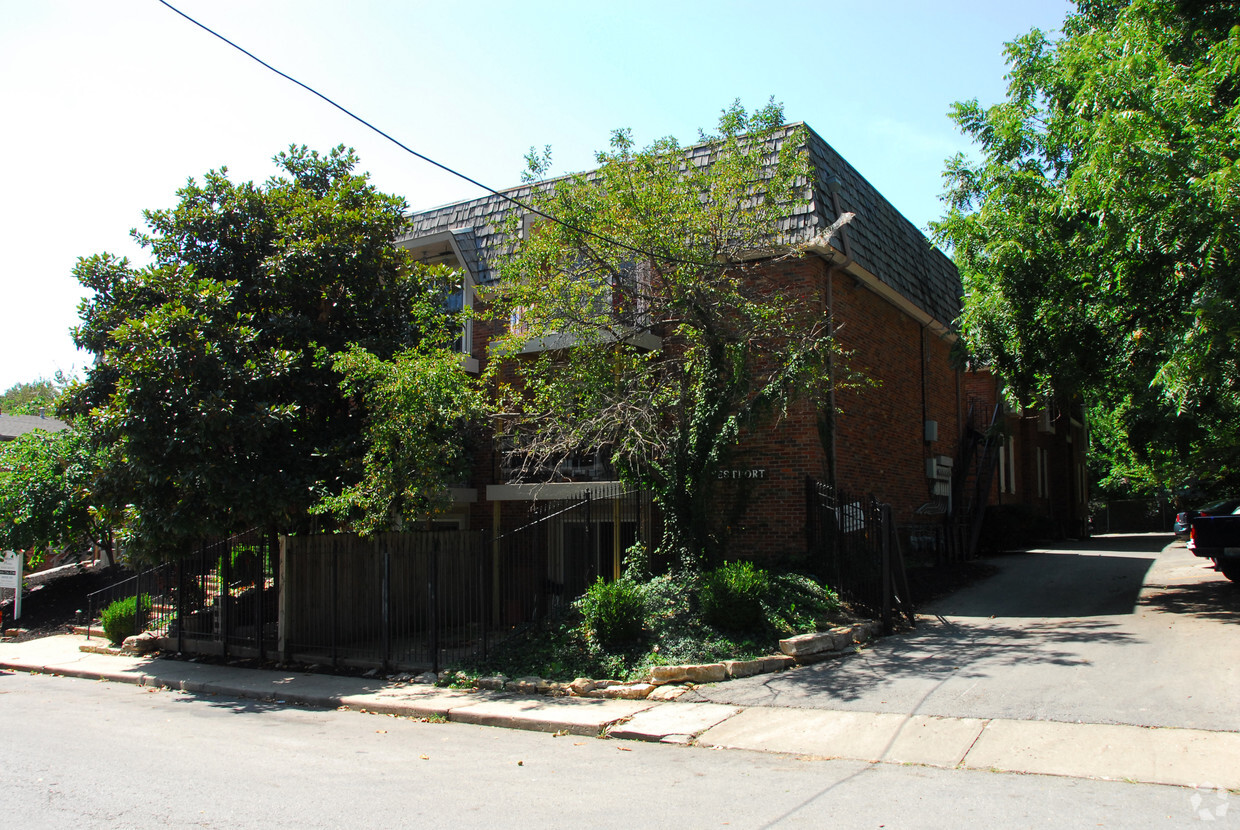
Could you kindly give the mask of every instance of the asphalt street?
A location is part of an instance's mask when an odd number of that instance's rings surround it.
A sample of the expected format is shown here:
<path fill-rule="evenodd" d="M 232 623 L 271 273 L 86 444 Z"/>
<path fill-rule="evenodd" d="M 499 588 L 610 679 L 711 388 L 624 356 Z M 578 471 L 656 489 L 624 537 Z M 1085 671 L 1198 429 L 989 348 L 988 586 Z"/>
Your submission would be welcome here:
<path fill-rule="evenodd" d="M 1179 727 L 1240 732 L 1240 659 L 1235 637 L 1240 618 L 1240 589 L 1187 552 L 1183 544 L 1168 534 L 1102 537 L 1069 547 L 1006 555 L 990 559 L 1000 572 L 925 609 L 917 630 L 880 640 L 848 659 L 701 687 L 689 699 L 748 706 L 796 707 L 943 716 Z"/>
<path fill-rule="evenodd" d="M 887 764 L 591 738 L 443 723 L 151 689 L 125 684 L 8 672 L 0 674 L 0 730 L 4 731 L 3 798 L 5 819 L 26 828 L 206 828 L 519 827 L 547 826 L 685 828 L 725 827 L 944 828 L 1152 828 L 1192 826 L 1205 809 L 1216 827 L 1238 826 L 1240 810 L 1226 791 Z"/>

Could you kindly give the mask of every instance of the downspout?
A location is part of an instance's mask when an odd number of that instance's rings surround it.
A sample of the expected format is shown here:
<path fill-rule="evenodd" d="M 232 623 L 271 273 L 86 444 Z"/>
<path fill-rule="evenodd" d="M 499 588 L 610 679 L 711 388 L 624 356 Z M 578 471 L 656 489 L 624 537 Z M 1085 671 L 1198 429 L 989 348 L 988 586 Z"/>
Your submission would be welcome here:
<path fill-rule="evenodd" d="M 837 462 L 838 464 L 836 417 L 835 369 L 836 363 L 834 350 L 829 360 L 829 389 L 827 422 L 829 434 L 827 451 L 829 468 L 828 482 L 834 491 L 838 492 Z M 827 282 L 826 293 L 827 311 L 831 321 L 833 345 L 834 343 L 834 311 L 833 286 L 835 274 L 843 272 L 853 261 L 848 228 L 846 224 L 838 228 L 845 260 L 841 263 L 831 262 L 827 270 Z M 832 176 L 825 182 L 830 197 L 832 208 L 837 219 L 843 215 L 839 197 L 839 191 L 842 183 L 838 176 Z"/>

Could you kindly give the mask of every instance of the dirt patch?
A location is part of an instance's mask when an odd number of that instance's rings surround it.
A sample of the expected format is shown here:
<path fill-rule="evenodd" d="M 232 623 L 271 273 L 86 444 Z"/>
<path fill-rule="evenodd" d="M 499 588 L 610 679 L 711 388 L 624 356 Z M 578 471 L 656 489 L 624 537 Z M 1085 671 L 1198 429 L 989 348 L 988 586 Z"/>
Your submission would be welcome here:
<path fill-rule="evenodd" d="M 12 600 L 6 601 L 0 607 L 6 636 L 14 627 L 24 632 L 13 638 L 19 642 L 68 632 L 77 621 L 79 609 L 84 619 L 87 609 L 87 598 L 90 593 L 107 587 L 126 578 L 130 573 L 116 567 L 106 569 L 83 565 L 65 568 L 62 572 L 38 584 L 28 585 L 22 596 L 22 618 L 14 622 Z"/>

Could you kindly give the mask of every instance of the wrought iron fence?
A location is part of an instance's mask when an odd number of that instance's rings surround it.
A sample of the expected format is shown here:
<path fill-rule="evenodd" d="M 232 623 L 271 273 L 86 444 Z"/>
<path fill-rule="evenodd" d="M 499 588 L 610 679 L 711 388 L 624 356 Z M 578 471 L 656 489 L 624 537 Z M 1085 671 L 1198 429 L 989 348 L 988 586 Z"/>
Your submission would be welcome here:
<path fill-rule="evenodd" d="M 366 666 L 439 669 L 445 663 L 486 654 L 490 644 L 574 601 L 595 580 L 619 577 L 625 552 L 637 541 L 650 538 L 651 510 L 643 493 L 601 484 L 575 500 L 531 501 L 523 524 L 499 536 L 483 531 L 439 531 L 381 534 L 368 538 L 347 534 L 274 537 L 256 530 L 218 542 L 206 543 L 178 559 L 141 573 L 89 596 L 90 621 L 114 600 L 139 596 L 136 631 L 153 631 L 179 651 L 265 658 L 279 654 L 285 659 Z"/>
<path fill-rule="evenodd" d="M 135 597 L 136 631 L 148 631 L 175 641 L 176 650 L 239 656 L 264 657 L 276 647 L 278 630 L 279 560 L 274 537 L 257 529 L 221 540 L 202 544 L 172 561 L 142 572 L 88 596 L 88 638 L 101 611 L 116 600 Z"/>
<path fill-rule="evenodd" d="M 620 576 L 624 565 L 624 555 L 636 542 L 650 539 L 649 514 L 643 493 L 603 484 L 574 499 L 530 502 L 526 523 L 496 539 L 495 584 L 498 588 L 495 606 L 495 623 L 501 629 L 540 619 L 583 594 L 588 586 L 601 577 L 607 582 Z"/>
<path fill-rule="evenodd" d="M 444 661 L 486 652 L 488 632 L 488 604 L 492 586 L 486 532 L 433 531 L 429 532 L 377 534 L 369 539 L 343 533 L 285 538 L 283 557 L 285 572 L 280 650 L 286 659 L 358 665 L 426 667 L 436 670 Z"/>
<path fill-rule="evenodd" d="M 346 534 L 286 538 L 284 546 L 281 652 L 286 659 L 390 668 L 439 670 L 442 665 L 468 658 L 485 657 L 489 648 L 515 631 L 571 603 L 593 580 L 618 576 L 625 551 L 645 535 L 649 515 L 641 494 L 603 485 L 571 500 L 530 501 L 524 524 L 499 536 L 479 531 L 438 531 L 377 535 L 368 539 Z"/>
<path fill-rule="evenodd" d="M 905 574 L 892 519 L 890 506 L 877 502 L 872 496 L 854 497 L 825 483 L 810 478 L 806 480 L 807 502 L 807 535 L 811 561 L 815 562 L 820 577 L 855 608 L 866 612 L 881 620 L 887 632 L 893 627 L 895 608 L 903 610 L 912 624 L 913 618 Z"/>

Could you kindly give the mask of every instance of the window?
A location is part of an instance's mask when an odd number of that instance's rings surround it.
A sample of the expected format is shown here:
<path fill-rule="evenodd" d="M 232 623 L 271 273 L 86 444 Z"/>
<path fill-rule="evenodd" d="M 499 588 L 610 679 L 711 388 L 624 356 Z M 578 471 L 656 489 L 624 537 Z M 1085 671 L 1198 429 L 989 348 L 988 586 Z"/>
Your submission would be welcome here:
<path fill-rule="evenodd" d="M 1014 437 L 1009 435 L 1000 446 L 999 459 L 999 492 L 1003 494 L 1016 494 L 1016 481 Z"/>
<path fill-rule="evenodd" d="M 1039 498 L 1050 499 L 1049 466 L 1049 451 L 1042 448 L 1037 448 L 1037 493 Z"/>

